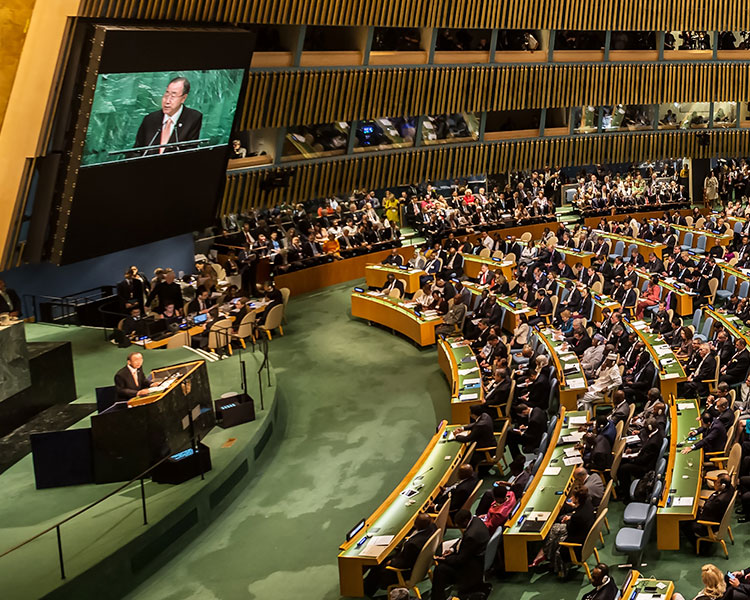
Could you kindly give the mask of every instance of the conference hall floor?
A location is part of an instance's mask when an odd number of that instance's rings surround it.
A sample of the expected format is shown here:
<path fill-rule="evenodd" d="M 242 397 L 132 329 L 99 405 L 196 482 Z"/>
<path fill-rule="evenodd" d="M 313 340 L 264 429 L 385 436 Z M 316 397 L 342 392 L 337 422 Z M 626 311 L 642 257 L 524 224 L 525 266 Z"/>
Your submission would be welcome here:
<path fill-rule="evenodd" d="M 345 532 L 358 520 L 369 515 L 392 490 L 422 452 L 438 421 L 448 416 L 448 387 L 438 366 L 435 348 L 420 350 L 409 341 L 349 316 L 349 283 L 291 299 L 285 337 L 273 336 L 270 356 L 278 376 L 287 407 L 287 429 L 277 451 L 266 458 L 266 466 L 219 519 L 169 563 L 129 595 L 129 599 L 180 600 L 274 600 L 339 598 L 336 554 Z M 674 580 L 682 595 L 691 599 L 700 589 L 700 565 L 714 561 L 721 570 L 745 568 L 750 544 L 749 525 L 734 524 L 735 542 L 727 562 L 719 549 L 710 557 L 697 557 L 686 549 L 679 552 L 658 552 L 654 539 L 646 555 L 645 575 Z M 494 583 L 491 599 L 579 599 L 590 587 L 582 570 L 562 584 L 551 574 L 514 574 Z M 612 500 L 609 521 L 612 529 L 599 556 L 610 565 L 627 562 L 624 556 L 614 555 L 614 540 L 624 505 Z M 621 585 L 627 571 L 614 569 L 615 581 Z"/>

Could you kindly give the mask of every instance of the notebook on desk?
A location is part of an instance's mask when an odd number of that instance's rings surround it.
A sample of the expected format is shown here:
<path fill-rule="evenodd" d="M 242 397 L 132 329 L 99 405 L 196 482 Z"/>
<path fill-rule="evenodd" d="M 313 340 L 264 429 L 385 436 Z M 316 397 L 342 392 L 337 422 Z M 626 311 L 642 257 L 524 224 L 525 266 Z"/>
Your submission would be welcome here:
<path fill-rule="evenodd" d="M 520 529 L 521 532 L 532 532 L 536 533 L 540 532 L 546 523 L 546 521 L 537 521 L 525 520 Z"/>

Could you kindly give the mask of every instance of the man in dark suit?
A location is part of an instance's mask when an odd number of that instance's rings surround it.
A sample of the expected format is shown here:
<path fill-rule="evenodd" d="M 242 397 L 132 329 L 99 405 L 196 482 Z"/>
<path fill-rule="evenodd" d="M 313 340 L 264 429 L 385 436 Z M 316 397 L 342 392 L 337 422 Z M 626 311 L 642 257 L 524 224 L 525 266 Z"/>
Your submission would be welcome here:
<path fill-rule="evenodd" d="M 649 352 L 644 349 L 640 352 L 633 368 L 632 374 L 626 374 L 623 380 L 623 390 L 629 402 L 641 403 L 645 403 L 648 392 L 651 388 L 655 372 L 655 368 Z"/>
<path fill-rule="evenodd" d="M 510 392 L 511 384 L 510 378 L 508 374 L 508 370 L 504 368 L 498 368 L 494 371 L 492 381 L 486 386 L 485 393 L 485 401 L 483 406 L 485 409 L 490 406 L 504 407 L 507 403 Z"/>
<path fill-rule="evenodd" d="M 629 279 L 625 279 L 623 286 L 624 290 L 621 302 L 625 313 L 632 317 L 633 317 L 637 298 L 636 292 L 633 288 L 633 282 Z"/>
<path fill-rule="evenodd" d="M 384 293 L 388 294 L 395 289 L 396 289 L 400 292 L 400 296 L 403 297 L 405 290 L 405 286 L 402 280 L 397 279 L 393 273 L 388 273 L 387 275 L 385 284 L 382 290 Z"/>
<path fill-rule="evenodd" d="M 622 390 L 616 390 L 613 394 L 613 399 L 614 409 L 608 418 L 615 426 L 619 421 L 624 421 L 629 417 L 630 406 Z"/>
<path fill-rule="evenodd" d="M 364 581 L 365 596 L 374 597 L 378 590 L 386 588 L 390 585 L 397 583 L 397 578 L 394 572 L 386 570 L 388 566 L 406 571 L 403 574 L 405 581 L 409 578 L 411 569 L 413 568 L 422 549 L 431 536 L 435 533 L 437 528 L 432 518 L 427 513 L 419 513 L 414 522 L 414 528 L 410 535 L 406 538 L 393 556 L 382 564 L 372 567 Z"/>
<path fill-rule="evenodd" d="M 432 600 L 445 600 L 448 587 L 452 584 L 458 584 L 463 594 L 479 590 L 483 583 L 484 554 L 490 538 L 489 530 L 480 518 L 472 515 L 469 510 L 460 510 L 453 519 L 456 525 L 463 530 L 463 535 L 450 549 L 436 557 L 437 565 L 434 571 L 433 576 L 431 596 Z"/>
<path fill-rule="evenodd" d="M 495 273 L 489 269 L 488 264 L 483 264 L 480 268 L 480 272 L 477 278 L 477 282 L 481 285 L 488 285 L 493 286 L 495 278 Z"/>
<path fill-rule="evenodd" d="M 750 366 L 750 352 L 747 350 L 745 338 L 738 337 L 735 343 L 735 347 L 736 351 L 729 361 L 720 368 L 721 373 L 719 381 L 724 382 L 731 386 L 741 383 L 744 379 Z"/>
<path fill-rule="evenodd" d="M 527 424 L 515 429 L 510 430 L 508 434 L 507 445 L 508 448 L 514 458 L 522 454 L 520 447 L 530 450 L 537 448 L 543 435 L 547 429 L 547 416 L 545 411 L 538 407 L 531 408 L 525 404 L 521 404 L 516 408 L 521 419 L 526 420 Z"/>
<path fill-rule="evenodd" d="M 460 278 L 463 274 L 464 262 L 463 256 L 457 252 L 455 247 L 451 246 L 449 249 L 448 256 L 444 263 L 444 266 L 442 272 L 444 279 Z"/>
<path fill-rule="evenodd" d="M 477 475 L 471 465 L 466 464 L 459 466 L 458 476 L 458 480 L 455 484 L 448 486 L 435 498 L 432 508 L 437 511 L 450 499 L 450 503 L 449 514 L 453 517 L 461 508 L 468 499 L 476 486 L 478 481 Z"/>
<path fill-rule="evenodd" d="M 137 277 L 137 270 L 132 267 L 124 273 L 124 279 L 117 284 L 117 294 L 120 301 L 121 309 L 129 311 L 135 306 L 143 310 L 144 288 L 143 281 Z"/>
<path fill-rule="evenodd" d="M 691 398 L 696 397 L 703 397 L 707 396 L 709 388 L 706 382 L 713 379 L 715 374 L 716 366 L 716 359 L 711 353 L 711 349 L 709 343 L 703 343 L 699 348 L 700 361 L 697 366 L 694 372 L 689 375 L 687 380 L 683 385 L 683 391 L 681 397 Z"/>
<path fill-rule="evenodd" d="M 456 440 L 466 444 L 476 442 L 476 448 L 495 448 L 497 444 L 494 434 L 493 423 L 493 419 L 484 409 L 483 405 L 473 405 L 470 409 L 470 415 L 471 423 L 458 428 L 455 431 Z M 482 462 L 484 454 L 476 451 L 472 457 L 472 463 Z"/>
<path fill-rule="evenodd" d="M 392 248 L 391 253 L 380 263 L 384 265 L 401 266 L 404 264 L 403 257 L 399 253 L 397 248 Z"/>
<path fill-rule="evenodd" d="M 202 314 L 210 311 L 214 304 L 213 300 L 210 297 L 210 292 L 202 286 L 197 290 L 196 297 L 188 305 L 187 310 L 188 314 Z"/>
<path fill-rule="evenodd" d="M 629 491 L 632 480 L 642 476 L 649 471 L 654 469 L 658 458 L 664 436 L 663 432 L 654 419 L 650 418 L 646 422 L 644 426 L 646 436 L 637 454 L 630 454 L 624 455 L 618 472 L 618 497 L 629 498 Z"/>
<path fill-rule="evenodd" d="M 689 446 L 685 446 L 681 451 L 683 455 L 697 449 L 702 449 L 706 452 L 710 453 L 723 451 L 727 440 L 727 430 L 722 420 L 718 417 L 714 418 L 710 413 L 704 412 L 701 416 L 702 427 L 689 431 L 692 437 L 703 435 L 700 440 Z"/>
<path fill-rule="evenodd" d="M 140 352 L 134 352 L 128 355 L 126 366 L 119 370 L 114 377 L 114 381 L 116 389 L 117 401 L 127 401 L 135 397 L 146 396 L 149 392 L 150 383 L 142 371 L 143 357 Z"/>
<path fill-rule="evenodd" d="M 617 598 L 619 591 L 612 577 L 609 576 L 609 567 L 603 563 L 598 563 L 591 572 L 591 584 L 595 587 L 583 596 L 582 600 L 614 600 Z"/>
<path fill-rule="evenodd" d="M 178 311 L 182 311 L 184 302 L 180 285 L 176 283 L 174 271 L 170 269 L 164 274 L 164 280 L 156 284 L 153 288 L 145 304 L 150 305 L 154 298 L 158 298 L 159 302 L 157 312 L 163 312 L 166 307 L 172 303 Z"/>
<path fill-rule="evenodd" d="M 20 317 L 22 312 L 20 299 L 18 295 L 13 289 L 7 288 L 4 280 L 0 279 L 0 313 L 9 313 L 11 317 Z"/>
<path fill-rule="evenodd" d="M 199 111 L 183 106 L 190 91 L 190 83 L 186 77 L 176 77 L 170 81 L 163 96 L 161 109 L 148 114 L 143 119 L 136 136 L 135 147 L 138 148 L 199 139 L 202 122 L 202 115 Z M 141 156 L 154 155 L 181 150 L 181 146 L 172 146 L 167 148 L 156 148 L 135 152 Z"/>
<path fill-rule="evenodd" d="M 714 491 L 705 501 L 702 507 L 699 507 L 695 521 L 684 521 L 685 525 L 681 525 L 681 530 L 687 534 L 691 542 L 695 543 L 696 538 L 708 535 L 707 526 L 699 523 L 698 521 L 720 523 L 730 503 L 735 491 L 734 487 L 728 474 L 724 473 L 718 475 L 714 482 Z"/>

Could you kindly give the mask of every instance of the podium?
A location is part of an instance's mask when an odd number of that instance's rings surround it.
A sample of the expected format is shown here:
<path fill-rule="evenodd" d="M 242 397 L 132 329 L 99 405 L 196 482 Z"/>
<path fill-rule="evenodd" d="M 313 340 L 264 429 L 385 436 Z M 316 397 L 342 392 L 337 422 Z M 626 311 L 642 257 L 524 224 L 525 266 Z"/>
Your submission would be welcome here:
<path fill-rule="evenodd" d="M 162 459 L 193 447 L 215 424 L 208 376 L 205 361 L 194 361 L 152 371 L 152 380 L 164 382 L 150 394 L 115 404 L 100 414 L 91 417 L 91 426 L 95 483 L 104 483 L 130 480 Z"/>

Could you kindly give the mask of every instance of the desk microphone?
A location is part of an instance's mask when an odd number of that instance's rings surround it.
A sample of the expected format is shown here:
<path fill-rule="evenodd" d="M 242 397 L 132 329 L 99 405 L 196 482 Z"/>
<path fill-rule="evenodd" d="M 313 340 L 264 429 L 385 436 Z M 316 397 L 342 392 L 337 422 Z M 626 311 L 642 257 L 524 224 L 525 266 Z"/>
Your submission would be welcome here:
<path fill-rule="evenodd" d="M 155 140 L 157 135 L 162 131 L 162 127 L 160 126 L 157 130 L 154 135 L 150 141 L 147 145 L 149 147 L 153 145 L 154 140 Z M 150 148 L 146 148 L 148 149 L 145 149 L 142 156 L 146 156 Z"/>

